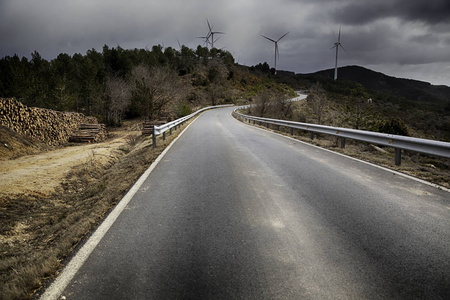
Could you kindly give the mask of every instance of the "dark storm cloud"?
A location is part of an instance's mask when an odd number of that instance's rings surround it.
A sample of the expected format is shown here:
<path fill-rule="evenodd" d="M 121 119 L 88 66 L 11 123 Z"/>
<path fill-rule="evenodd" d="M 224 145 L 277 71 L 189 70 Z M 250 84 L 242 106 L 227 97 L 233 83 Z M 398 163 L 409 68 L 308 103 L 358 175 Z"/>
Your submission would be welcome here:
<path fill-rule="evenodd" d="M 446 0 L 399 0 L 397 6 L 396 15 L 400 16 L 409 21 L 419 20 L 423 21 L 427 23 L 433 24 L 450 21 L 450 1 Z"/>
<path fill-rule="evenodd" d="M 389 17 L 396 17 L 406 21 L 421 21 L 430 24 L 435 24 L 448 21 L 450 20 L 450 1 L 446 0 L 391 0 L 363 1 L 354 0 L 345 2 L 343 5 L 336 9 L 335 20 L 344 24 L 366 24 L 379 19 L 383 19 Z"/>

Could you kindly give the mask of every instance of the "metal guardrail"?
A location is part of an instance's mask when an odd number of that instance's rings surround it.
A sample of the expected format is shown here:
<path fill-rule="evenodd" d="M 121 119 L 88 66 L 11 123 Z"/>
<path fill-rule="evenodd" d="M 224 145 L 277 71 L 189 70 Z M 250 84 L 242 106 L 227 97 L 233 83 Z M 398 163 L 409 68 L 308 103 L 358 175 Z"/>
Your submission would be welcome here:
<path fill-rule="evenodd" d="M 255 123 L 259 121 L 259 125 L 266 124 L 267 128 L 271 124 L 278 126 L 283 126 L 291 129 L 291 135 L 293 135 L 293 129 L 298 129 L 311 132 L 311 138 L 314 138 L 314 133 L 321 133 L 339 137 L 341 142 L 341 148 L 345 147 L 345 138 L 367 142 L 383 146 L 387 146 L 395 148 L 395 165 L 401 165 L 401 150 L 407 150 L 446 158 L 450 158 L 450 143 L 410 137 L 359 130 L 304 123 L 266 118 L 257 117 L 245 115 L 237 112 L 238 109 L 244 109 L 249 106 L 244 106 L 238 108 L 233 111 L 233 115 L 241 120 Z"/>
<path fill-rule="evenodd" d="M 206 107 L 199 110 L 189 115 L 175 120 L 164 124 L 160 126 L 158 126 L 154 125 L 153 130 L 152 138 L 153 140 L 153 147 L 156 147 L 156 138 L 157 136 L 162 134 L 163 136 L 163 140 L 165 140 L 165 134 L 169 129 L 169 133 L 172 134 L 172 129 L 175 128 L 175 129 L 180 126 L 184 124 L 185 122 L 194 117 L 202 112 L 210 109 L 226 107 L 235 106 L 231 104 L 227 105 L 222 105 Z"/>

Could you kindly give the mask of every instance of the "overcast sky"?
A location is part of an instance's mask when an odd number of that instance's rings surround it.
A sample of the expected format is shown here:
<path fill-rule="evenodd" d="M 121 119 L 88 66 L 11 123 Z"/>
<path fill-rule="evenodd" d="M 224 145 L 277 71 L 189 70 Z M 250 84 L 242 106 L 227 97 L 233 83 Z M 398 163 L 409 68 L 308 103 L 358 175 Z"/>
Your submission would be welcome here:
<path fill-rule="evenodd" d="M 331 48 L 337 40 L 338 32 L 341 26 L 341 43 L 347 52 L 340 50 L 338 66 L 358 65 L 393 76 L 427 81 L 436 84 L 450 85 L 450 0 L 198 0 L 0 0 L 0 57 L 16 55 L 29 57 L 35 49 L 47 60 L 53 59 L 60 53 L 84 53 L 93 48 L 101 51 L 104 44 L 114 47 L 119 46 L 126 49 L 150 47 L 157 44 L 179 48 L 177 41 L 193 49 L 203 41 L 195 37 L 208 34 L 207 18 L 215 31 L 225 32 L 215 44 L 216 48 L 223 48 L 231 52 L 238 63 L 249 66 L 267 61 L 272 68 L 274 61 L 274 44 L 260 36 L 265 35 L 275 39 L 290 31 L 279 43 L 280 58 L 277 63 L 278 69 L 293 71 L 297 73 L 308 73 L 334 67 L 335 53 Z"/>

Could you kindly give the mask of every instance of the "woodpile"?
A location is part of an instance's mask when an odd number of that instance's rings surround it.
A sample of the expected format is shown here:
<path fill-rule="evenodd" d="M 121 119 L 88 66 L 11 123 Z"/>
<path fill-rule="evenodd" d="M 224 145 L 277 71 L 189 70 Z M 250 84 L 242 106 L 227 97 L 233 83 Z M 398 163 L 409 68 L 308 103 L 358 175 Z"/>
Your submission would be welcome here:
<path fill-rule="evenodd" d="M 81 124 L 79 128 L 75 133 L 70 136 L 69 141 L 72 142 L 99 142 L 105 140 L 107 136 L 106 130 L 106 126 L 103 124 Z"/>
<path fill-rule="evenodd" d="M 88 117 L 80 113 L 55 111 L 47 109 L 33 107 L 29 107 L 14 99 L 10 99 L 0 98 L 0 125 L 7 127 L 14 132 L 34 138 L 49 145 L 58 145 L 66 143 L 69 139 L 79 128 L 81 124 L 97 124 L 96 117 Z M 102 137 L 107 135 L 103 129 Z M 96 138 L 96 141 L 101 140 Z"/>
<path fill-rule="evenodd" d="M 150 121 L 146 120 L 148 121 L 144 121 L 143 126 L 142 135 L 147 136 L 149 136 L 153 134 L 153 128 L 155 125 L 158 126 L 162 125 L 168 122 L 164 120 L 158 121 Z"/>
<path fill-rule="evenodd" d="M 147 136 L 153 135 L 152 134 L 153 132 L 154 122 L 150 121 L 144 121 L 143 126 L 142 135 Z"/>

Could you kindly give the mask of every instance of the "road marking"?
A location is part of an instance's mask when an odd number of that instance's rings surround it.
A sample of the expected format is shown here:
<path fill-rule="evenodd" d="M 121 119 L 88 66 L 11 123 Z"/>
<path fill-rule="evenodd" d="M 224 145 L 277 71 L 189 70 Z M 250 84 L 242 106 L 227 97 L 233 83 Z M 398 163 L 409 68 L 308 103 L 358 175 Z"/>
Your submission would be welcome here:
<path fill-rule="evenodd" d="M 442 190 L 446 192 L 450 192 L 450 189 L 437 184 L 432 183 L 416 177 L 391 169 L 353 157 L 337 152 L 324 148 L 299 140 L 292 137 L 288 136 L 262 128 L 251 125 L 240 121 L 235 118 L 230 114 L 231 117 L 238 122 L 243 123 L 243 124 L 259 130 L 280 136 L 315 148 L 348 158 L 380 169 L 390 172 L 394 174 L 399 175 L 423 184 Z"/>
<path fill-rule="evenodd" d="M 190 125 L 194 123 L 197 118 L 195 118 L 166 148 L 156 159 L 137 181 L 106 218 L 92 235 L 64 268 L 61 273 L 49 287 L 45 291 L 39 299 L 44 300 L 56 300 L 62 293 L 78 271 L 115 221 L 126 207 L 136 193 L 157 165 L 162 159 L 172 146 L 183 134 Z"/>

